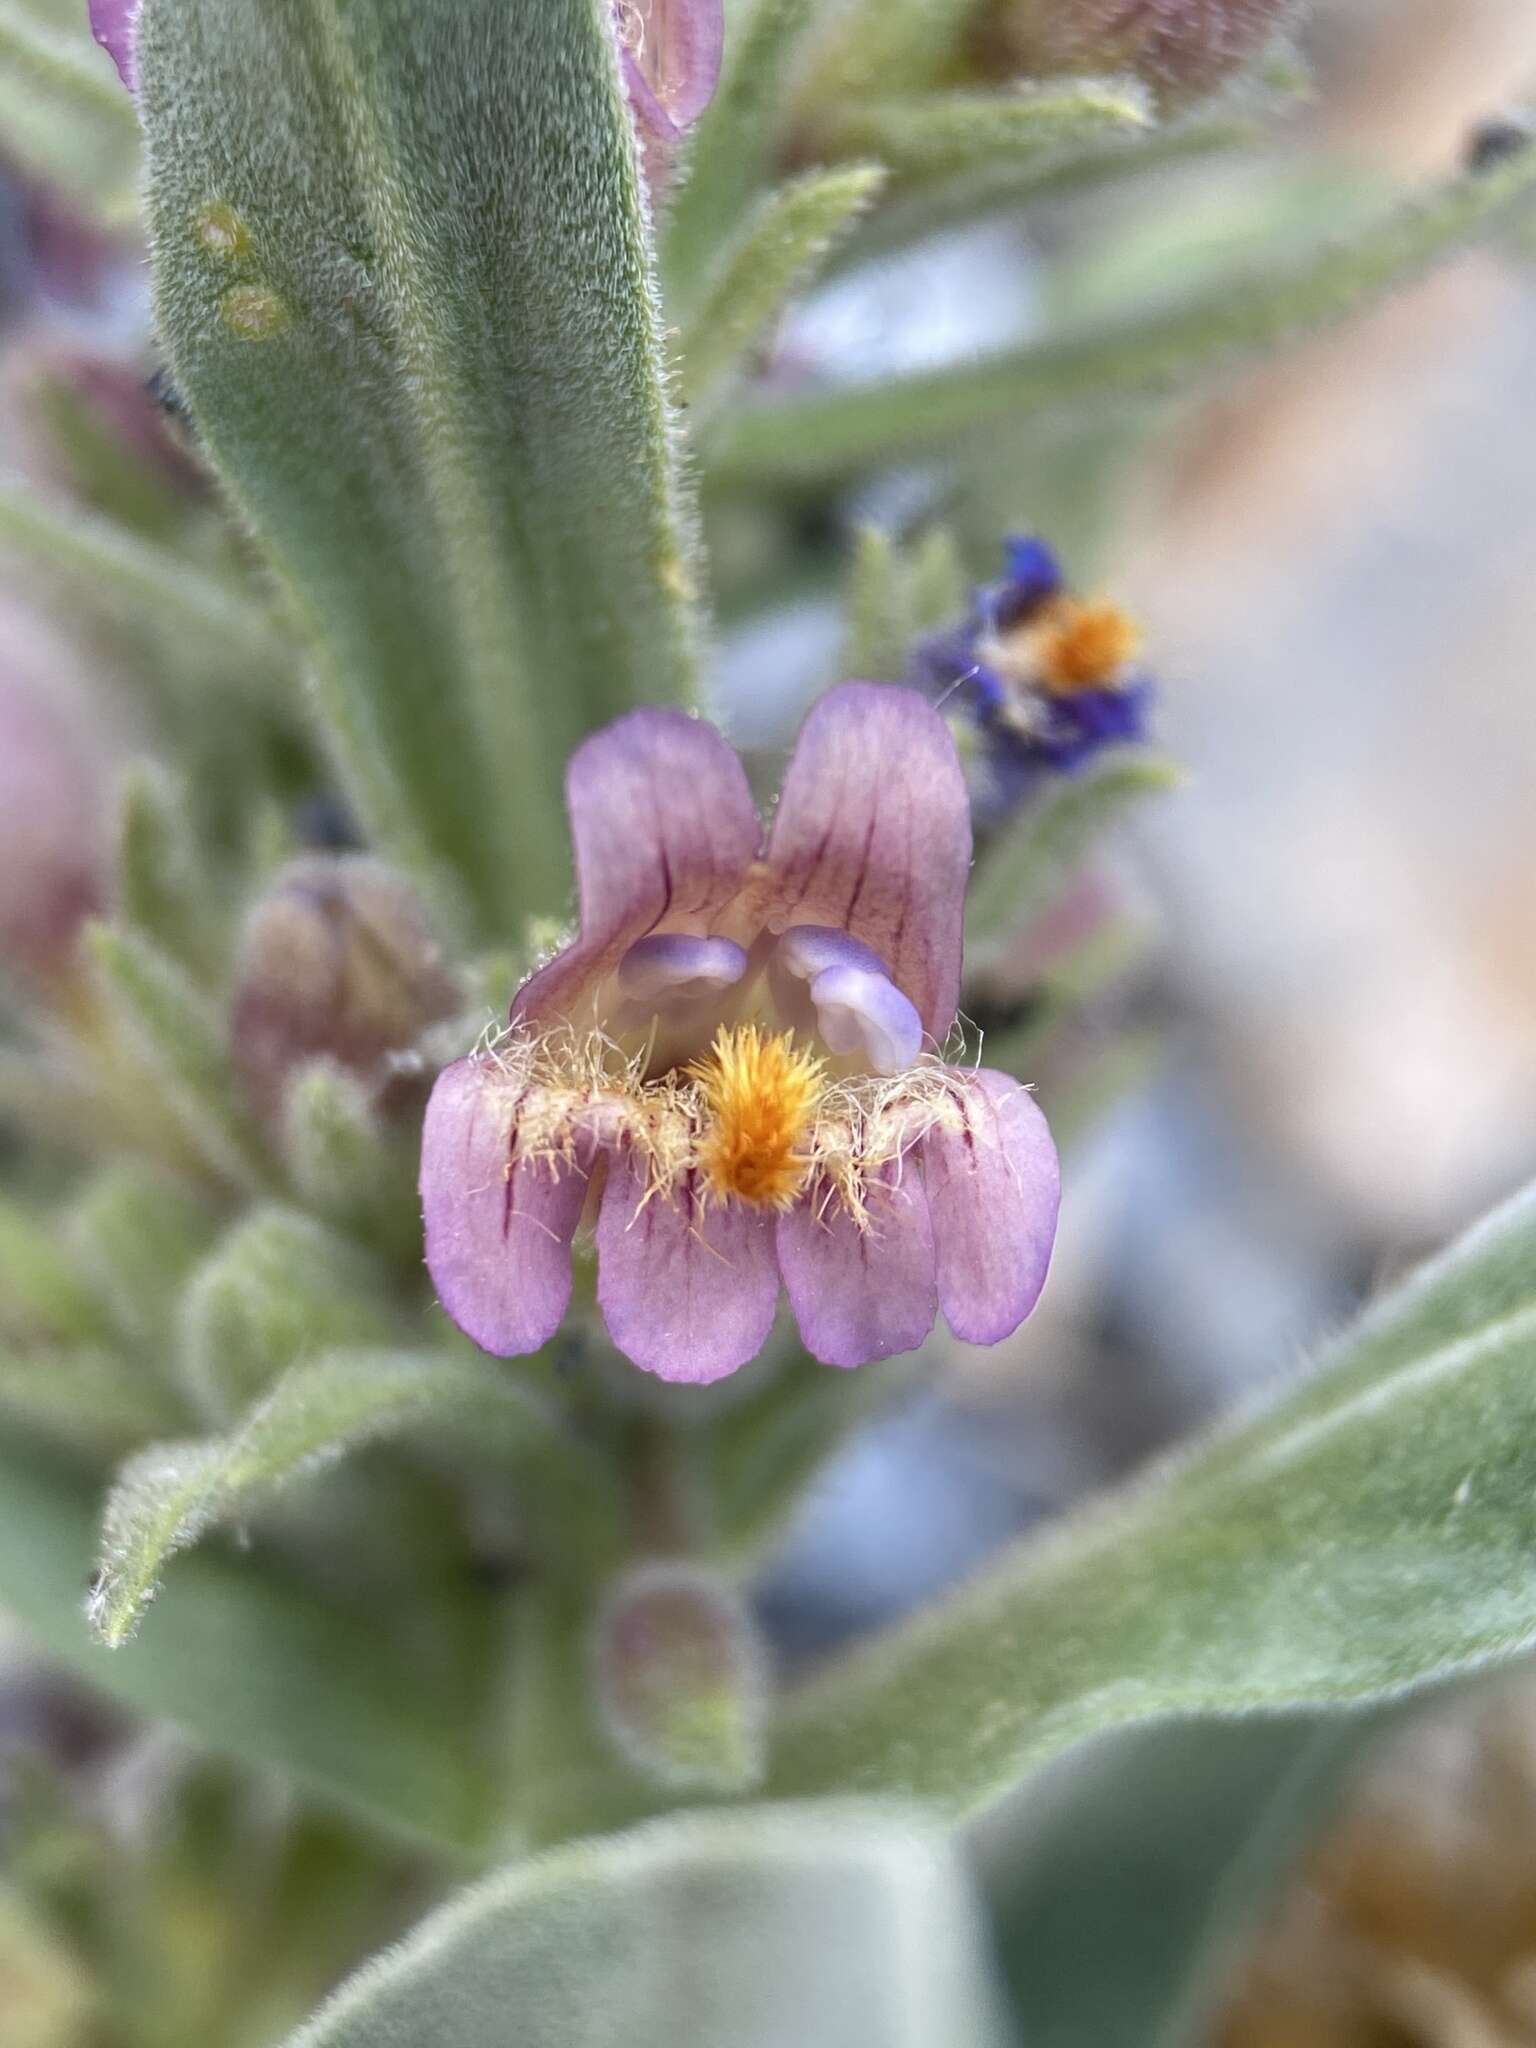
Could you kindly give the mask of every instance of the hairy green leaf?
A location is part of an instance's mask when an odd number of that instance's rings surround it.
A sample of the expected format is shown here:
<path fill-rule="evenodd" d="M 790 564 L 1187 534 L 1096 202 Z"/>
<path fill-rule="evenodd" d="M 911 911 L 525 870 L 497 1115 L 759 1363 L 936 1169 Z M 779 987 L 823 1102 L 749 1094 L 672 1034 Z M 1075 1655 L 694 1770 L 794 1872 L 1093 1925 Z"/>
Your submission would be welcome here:
<path fill-rule="evenodd" d="M 207 1533 L 264 1505 L 285 1485 L 364 1444 L 404 1435 L 438 1436 L 518 1472 L 520 1482 L 542 1502 L 587 1512 L 592 1537 L 605 1526 L 605 1501 L 596 1475 L 533 1389 L 481 1359 L 374 1349 L 331 1353 L 292 1368 L 229 1436 L 152 1446 L 125 1467 L 104 1511 L 101 1564 L 89 1614 L 100 1639 L 114 1647 L 132 1638 L 169 1559 Z"/>
<path fill-rule="evenodd" d="M 839 668 L 845 676 L 874 680 L 896 680 L 904 674 L 911 653 L 901 551 L 888 530 L 870 524 L 856 529 L 848 574 L 845 633 Z"/>
<path fill-rule="evenodd" d="M 1528 151 L 1492 171 L 1464 174 L 1307 256 L 1258 272 L 1249 265 L 1144 318 L 1117 318 L 1005 353 L 878 384 L 826 391 L 744 407 L 718 428 L 707 451 L 714 479 L 826 478 L 925 449 L 941 450 L 954 436 L 1034 411 L 1082 409 L 1118 397 L 1169 392 L 1360 311 L 1475 237 L 1496 230 L 1536 186 L 1536 152 Z"/>
<path fill-rule="evenodd" d="M 206 976 L 218 956 L 219 946 L 206 869 L 201 863 L 183 791 L 153 763 L 137 762 L 126 775 L 120 795 L 117 860 L 118 899 L 124 921 L 146 935 L 195 976 Z"/>
<path fill-rule="evenodd" d="M 872 680 L 900 681 L 907 675 L 917 637 L 955 618 L 963 608 L 967 588 L 953 536 L 941 528 L 932 528 L 905 546 L 878 526 L 863 526 L 855 531 L 845 602 L 847 619 L 839 673 Z"/>
<path fill-rule="evenodd" d="M 903 182 L 950 176 L 977 169 L 996 177 L 1007 163 L 1021 160 L 1032 165 L 1046 155 L 1059 159 L 1067 148 L 1120 132 L 1148 127 L 1151 103 L 1144 87 L 1134 80 L 1076 79 L 1007 92 L 964 91 L 851 104 L 829 126 L 826 142 L 840 156 L 865 156 L 888 166 Z"/>
<path fill-rule="evenodd" d="M 315 1061 L 302 1068 L 288 1084 L 283 1107 L 282 1146 L 295 1190 L 310 1207 L 388 1253 L 404 1256 L 420 1249 L 421 1216 L 415 1181 L 419 1149 L 415 1133 L 390 1131 L 375 1110 L 366 1086 L 332 1061 Z"/>
<path fill-rule="evenodd" d="M 958 545 L 952 532 L 941 526 L 927 529 L 909 546 L 904 571 L 909 628 L 913 636 L 933 631 L 959 618 L 967 598 L 967 583 Z"/>
<path fill-rule="evenodd" d="M 367 1257 L 309 1217 L 284 1208 L 264 1205 L 248 1211 L 192 1275 L 183 1297 L 180 1318 L 180 1374 L 203 1416 L 221 1425 L 243 1411 L 293 1365 L 338 1346 L 380 1345 L 398 1336 L 379 1270 Z"/>
<path fill-rule="evenodd" d="M 1012 215 L 1033 202 L 1060 199 L 1214 154 L 1225 154 L 1253 145 L 1261 136 L 1256 121 L 1228 114 L 1187 119 L 1148 131 L 1130 128 L 1105 134 L 1097 143 L 1043 154 L 1017 153 L 904 185 L 886 196 L 884 203 L 829 260 L 829 270 L 845 269 L 907 247 L 950 228 L 1003 212 Z"/>
<path fill-rule="evenodd" d="M 698 404 L 765 333 L 793 295 L 806 284 L 827 252 L 877 196 L 886 176 L 880 166 L 858 165 L 807 175 L 773 191 L 748 218 L 723 255 L 718 271 L 685 333 L 680 356 L 690 400 Z"/>
<path fill-rule="evenodd" d="M 167 1373 L 177 1307 L 186 1275 L 206 1247 L 218 1223 L 207 1202 L 185 1184 L 139 1161 L 125 1160 L 102 1167 L 84 1184 L 67 1221 L 67 1237 L 81 1271 L 88 1279 L 118 1339 L 135 1350 L 161 1374 Z"/>
<path fill-rule="evenodd" d="M 92 1643 L 81 1608 L 92 1567 L 97 1515 L 94 1490 L 11 1434 L 0 1446 L 0 1601 L 46 1652 L 136 1711 L 168 1718 L 221 1752 L 286 1771 L 322 1797 L 359 1809 L 390 1828 L 455 1846 L 475 1843 L 485 1830 L 481 1779 L 471 1747 L 478 1705 L 460 1683 L 448 1687 L 376 1618 L 331 1601 L 263 1565 L 206 1551 L 184 1561 L 177 1590 L 150 1644 L 111 1651 Z"/>
<path fill-rule="evenodd" d="M 1536 1530 L 1536 1196 L 1527 1193 L 1362 1322 L 1321 1374 L 1268 1409 L 1045 1538 L 1019 1547 L 953 1600 L 875 1643 L 807 1686 L 786 1712 L 771 1784 L 789 1794 L 834 1788 L 920 1793 L 957 1812 L 983 1807 L 1074 1740 L 1118 1725 L 1196 1715 L 1336 1707 L 1379 1700 L 1513 1655 L 1536 1639 L 1536 1589 L 1527 1565 Z"/>
<path fill-rule="evenodd" d="M 746 213 L 754 196 L 773 174 L 775 129 L 783 113 L 788 77 L 802 36 L 814 13 L 813 0 L 756 0 L 743 28 L 734 20 L 726 37 L 720 84 L 685 146 L 684 182 L 663 225 L 663 268 L 669 303 L 687 310 L 697 285 L 713 269 L 716 255 Z"/>
<path fill-rule="evenodd" d="M 95 925 L 88 933 L 89 949 L 105 985 L 111 1008 L 129 1046 L 162 1091 L 164 1111 L 195 1159 L 223 1182 L 249 1190 L 262 1184 L 269 1171 L 260 1141 L 241 1103 L 227 1045 L 211 1005 L 177 963 L 141 933 Z"/>
<path fill-rule="evenodd" d="M 628 703 L 693 695 L 690 540 L 680 503 L 643 206 L 607 0 L 549 0 L 517 9 L 492 0 L 146 0 L 139 44 L 159 317 L 177 375 L 215 464 L 273 556 L 316 640 L 319 702 L 356 803 L 377 842 L 453 878 L 490 932 L 504 932 L 524 908 L 560 909 L 567 877 L 559 767 L 576 737 Z"/>
<path fill-rule="evenodd" d="M 0 1332 L 12 1338 L 53 1340 L 73 1344 L 95 1344 L 112 1339 L 111 1321 L 102 1300 L 67 1243 L 61 1241 L 56 1222 L 9 1198 L 0 1197 Z"/>
<path fill-rule="evenodd" d="M 993 1987 L 982 1957 L 969 1890 L 953 1854 L 906 1815 L 835 1805 L 683 1815 L 613 1838 L 566 1847 L 489 1879 L 432 1916 L 399 1948 L 363 1969 L 290 2043 L 288 2048 L 490 2048 L 514 2036 L 523 2048 L 846 2048 L 979 2048 L 1000 2038 Z"/>
<path fill-rule="evenodd" d="M 0 554 L 8 555 L 33 576 L 41 576 L 89 617 L 127 621 L 159 639 L 191 637 L 198 646 L 243 648 L 252 660 L 278 671 L 290 662 L 288 651 L 262 608 L 174 552 L 128 531 L 110 520 L 47 497 L 24 479 L 0 475 Z"/>
<path fill-rule="evenodd" d="M 967 900 L 966 949 L 1019 932 L 1030 918 L 1044 911 L 1077 864 L 1143 800 L 1178 788 L 1182 773 L 1174 762 L 1149 752 L 1127 749 L 1104 754 L 1077 775 L 1064 777 L 1037 792 L 978 862 Z"/>

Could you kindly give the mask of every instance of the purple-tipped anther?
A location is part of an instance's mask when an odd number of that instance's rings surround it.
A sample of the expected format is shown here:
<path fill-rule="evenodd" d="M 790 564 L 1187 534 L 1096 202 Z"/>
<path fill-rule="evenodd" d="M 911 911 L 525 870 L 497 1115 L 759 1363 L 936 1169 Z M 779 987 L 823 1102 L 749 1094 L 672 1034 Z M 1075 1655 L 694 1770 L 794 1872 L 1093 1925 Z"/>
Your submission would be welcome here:
<path fill-rule="evenodd" d="M 810 992 L 823 1042 L 837 1055 L 862 1056 L 875 1074 L 896 1075 L 915 1064 L 922 1047 L 922 1024 L 914 1006 L 885 975 L 852 966 L 831 966 L 811 983 Z"/>
<path fill-rule="evenodd" d="M 913 1065 L 922 1049 L 923 1025 L 915 1006 L 894 983 L 884 960 L 870 947 L 833 928 L 809 925 L 790 927 L 779 940 L 775 965 L 796 981 L 806 983 L 818 1033 L 833 1054 L 860 1057 L 876 1074 L 893 1075 Z"/>
<path fill-rule="evenodd" d="M 694 1000 L 722 992 L 740 980 L 749 962 L 745 950 L 730 940 L 677 934 L 654 934 L 629 947 L 618 968 L 619 987 L 627 998 L 639 1002 L 665 1003 Z"/>
<path fill-rule="evenodd" d="M 852 682 L 831 692 L 811 710 L 793 751 L 766 844 L 742 764 L 714 729 L 675 710 L 636 710 L 585 741 L 567 771 L 581 933 L 518 992 L 506 1037 L 441 1074 L 425 1122 L 421 1178 L 429 1266 L 445 1309 L 482 1347 L 506 1356 L 533 1350 L 553 1336 L 570 1302 L 572 1236 L 584 1222 L 595 1229 L 598 1306 L 613 1344 L 639 1367 L 672 1382 L 710 1383 L 740 1368 L 768 1341 L 782 1287 L 810 1353 L 831 1366 L 853 1366 L 920 1345 L 941 1308 L 959 1338 L 995 1343 L 1029 1314 L 1045 1276 L 1059 1196 L 1055 1157 L 1042 1115 L 1016 1080 L 927 1058 L 956 1018 L 965 884 L 972 853 L 967 793 L 952 737 L 939 714 L 912 691 Z"/>
<path fill-rule="evenodd" d="M 781 937 L 777 951 L 777 959 L 793 977 L 810 983 L 830 967 L 854 968 L 888 978 L 890 971 L 886 963 L 873 949 L 840 930 L 824 926 L 800 925 L 789 928 Z"/>

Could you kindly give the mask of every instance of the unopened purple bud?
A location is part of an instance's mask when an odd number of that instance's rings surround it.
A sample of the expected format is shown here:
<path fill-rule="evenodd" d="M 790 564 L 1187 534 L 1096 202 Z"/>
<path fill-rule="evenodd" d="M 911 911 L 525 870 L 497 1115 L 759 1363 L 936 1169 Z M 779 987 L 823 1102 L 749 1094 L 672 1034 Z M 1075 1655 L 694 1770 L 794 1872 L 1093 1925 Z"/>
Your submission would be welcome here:
<path fill-rule="evenodd" d="M 626 1761 L 646 1776 L 668 1787 L 731 1792 L 751 1790 L 763 1773 L 769 1678 L 765 1649 L 749 1611 L 726 1581 L 687 1562 L 659 1562 L 631 1568 L 614 1583 L 599 1615 L 594 1648 L 598 1699 L 609 1734 Z"/>
<path fill-rule="evenodd" d="M 380 1091 L 403 1069 L 426 1028 L 455 1011 L 460 993 L 432 933 L 425 907 L 412 885 L 381 863 L 363 855 L 317 856 L 300 859 L 285 869 L 248 917 L 237 973 L 231 1025 L 236 1060 L 258 1107 L 275 1111 L 290 1073 L 312 1059 L 327 1057 Z"/>
<path fill-rule="evenodd" d="M 138 17 L 143 0 L 89 0 L 89 17 L 93 35 L 112 57 L 124 84 L 132 91 L 136 89 L 136 45 Z"/>
<path fill-rule="evenodd" d="M 46 687 L 42 680 L 0 673 L 0 963 L 39 983 L 55 982 L 68 974 L 81 924 L 104 907 L 108 895 L 106 853 L 103 835 L 105 765 L 89 736 L 85 715 L 75 710 L 61 687 Z M 8 612 L 0 625 L 7 638 L 7 668 L 16 657 L 29 622 Z"/>
<path fill-rule="evenodd" d="M 708 106 L 718 83 L 723 40 L 723 0 L 615 0 L 615 13 L 628 95 L 640 132 L 647 177 L 654 190 L 665 182 L 678 140 Z"/>
<path fill-rule="evenodd" d="M 999 0 L 988 10 L 983 37 L 989 55 L 1013 71 L 1029 75 L 1131 73 L 1153 88 L 1168 105 L 1201 98 L 1249 63 L 1297 11 L 1296 0 Z"/>

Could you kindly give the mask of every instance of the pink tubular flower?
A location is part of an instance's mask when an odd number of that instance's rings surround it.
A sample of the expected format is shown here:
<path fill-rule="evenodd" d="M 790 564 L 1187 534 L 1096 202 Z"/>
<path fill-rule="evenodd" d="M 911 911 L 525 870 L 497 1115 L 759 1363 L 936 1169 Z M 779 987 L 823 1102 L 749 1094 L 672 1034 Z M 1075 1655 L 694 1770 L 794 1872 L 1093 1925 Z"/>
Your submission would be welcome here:
<path fill-rule="evenodd" d="M 441 1073 L 426 1114 L 421 1175 L 428 1264 L 445 1310 L 485 1350 L 508 1357 L 538 1349 L 558 1328 L 571 1297 L 571 1241 L 590 1199 L 595 1206 L 599 1304 L 614 1344 L 637 1365 L 668 1380 L 708 1383 L 746 1364 L 767 1340 L 782 1279 L 807 1349 L 824 1362 L 847 1367 L 917 1347 L 941 1308 L 958 1338 L 996 1343 L 1025 1319 L 1043 1286 L 1056 1224 L 1059 1170 L 1046 1123 L 1025 1089 L 1003 1074 L 944 1065 L 936 1055 L 955 1018 L 970 834 L 967 791 L 948 727 L 915 691 L 849 682 L 812 708 L 792 756 L 766 845 L 739 759 L 712 727 L 671 710 L 637 710 L 595 735 L 575 753 L 566 779 L 580 899 L 580 935 L 520 989 L 505 1039 Z"/>

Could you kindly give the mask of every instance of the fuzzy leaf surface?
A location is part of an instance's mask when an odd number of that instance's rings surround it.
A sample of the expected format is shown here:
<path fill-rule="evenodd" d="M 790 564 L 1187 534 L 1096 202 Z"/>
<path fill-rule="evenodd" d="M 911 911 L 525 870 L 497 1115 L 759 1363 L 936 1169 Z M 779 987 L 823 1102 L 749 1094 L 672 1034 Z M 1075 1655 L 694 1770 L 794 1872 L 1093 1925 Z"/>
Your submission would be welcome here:
<path fill-rule="evenodd" d="M 886 174 L 878 166 L 856 165 L 795 179 L 767 196 L 749 217 L 722 257 L 720 270 L 684 338 L 682 361 L 688 388 L 695 401 L 721 379 L 768 330 L 794 294 L 810 280 L 822 259 L 877 196 Z"/>
<path fill-rule="evenodd" d="M 150 1645 L 111 1651 L 93 1643 L 81 1609 L 93 1562 L 97 1513 L 94 1488 L 9 1434 L 0 1448 L 0 1601 L 47 1653 L 137 1712 L 168 1719 L 219 1751 L 287 1772 L 325 1798 L 363 1812 L 391 1829 L 449 1844 L 473 1843 L 484 1824 L 483 1781 L 470 1747 L 478 1703 L 458 1685 L 440 1684 L 377 1620 L 319 1596 L 286 1575 L 208 1551 L 186 1560 L 177 1593 Z"/>
<path fill-rule="evenodd" d="M 830 478 L 911 453 L 941 449 L 956 436 L 1031 413 L 1075 413 L 1111 400 L 1172 392 L 1362 311 L 1464 244 L 1503 225 L 1536 187 L 1536 152 L 1527 151 L 1493 171 L 1460 175 L 1305 255 L 1257 272 L 1248 262 L 1238 275 L 1224 276 L 1145 318 L 1117 316 L 1008 351 L 869 386 L 828 390 L 743 408 L 716 432 L 707 451 L 713 475 L 720 478 Z"/>
<path fill-rule="evenodd" d="M 986 1807 L 1075 1740 L 1120 1726 L 1204 1715 L 1331 1709 L 1380 1701 L 1513 1656 L 1536 1639 L 1536 1240 L 1536 1191 L 1527 1191 L 1362 1320 L 1317 1374 L 1260 1414 L 1229 1428 L 1039 1541 L 1020 1544 L 960 1594 L 817 1677 L 787 1704 L 770 1785 L 789 1796 L 834 1789 L 919 1794 L 958 1814 Z"/>
<path fill-rule="evenodd" d="M 1057 157 L 1070 147 L 1147 127 L 1151 118 L 1148 94 L 1135 81 L 1082 79 L 1011 92 L 956 92 L 852 106 L 837 123 L 832 135 L 839 154 L 860 154 L 887 165 L 903 180 L 922 180 L 979 170 L 996 176 L 1013 162 L 1035 163 L 1045 156 Z"/>
<path fill-rule="evenodd" d="M 461 1361 L 445 1355 L 374 1350 L 335 1352 L 292 1368 L 228 1435 L 152 1445 L 125 1466 L 104 1510 L 100 1565 L 90 1606 L 91 1623 L 103 1642 L 119 1646 L 133 1636 L 169 1559 L 210 1531 L 265 1506 L 282 1487 L 365 1444 L 415 1432 L 469 1445 L 486 1457 L 517 1466 L 533 1489 L 592 1498 L 591 1520 L 599 1520 L 600 1500 L 595 1480 L 532 1391 L 483 1361 Z"/>
<path fill-rule="evenodd" d="M 1001 2039 L 967 1885 L 952 1853 L 905 1814 L 836 1806 L 684 1814 L 616 1837 L 575 1844 L 496 1875 L 435 1913 L 395 1950 L 366 1967 L 288 2044 L 288 2048 L 489 2048 L 515 2038 L 520 2048 L 796 2048 L 987 2048 Z"/>
<path fill-rule="evenodd" d="M 364 0 L 146 0 L 138 40 L 160 328 L 209 454 L 270 552 L 316 642 L 319 703 L 355 802 L 377 843 L 434 868 L 497 933 L 528 907 L 561 910 L 567 867 L 558 798 L 561 762 L 582 732 L 636 700 L 688 700 L 694 690 L 688 532 L 679 497 L 640 184 L 606 0 Z"/>
<path fill-rule="evenodd" d="M 1004 936 L 1047 907 L 1051 897 L 1098 842 L 1147 799 L 1178 788 L 1182 774 L 1174 762 L 1149 752 L 1125 749 L 1105 754 L 1075 775 L 1062 777 L 1035 794 L 980 860 L 967 900 L 967 946 Z"/>

